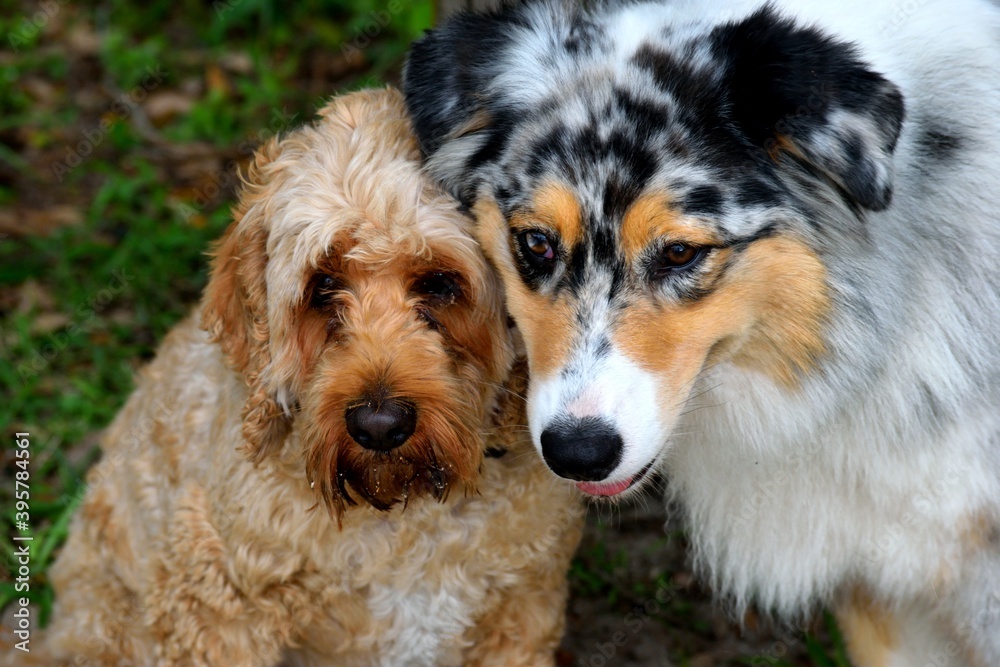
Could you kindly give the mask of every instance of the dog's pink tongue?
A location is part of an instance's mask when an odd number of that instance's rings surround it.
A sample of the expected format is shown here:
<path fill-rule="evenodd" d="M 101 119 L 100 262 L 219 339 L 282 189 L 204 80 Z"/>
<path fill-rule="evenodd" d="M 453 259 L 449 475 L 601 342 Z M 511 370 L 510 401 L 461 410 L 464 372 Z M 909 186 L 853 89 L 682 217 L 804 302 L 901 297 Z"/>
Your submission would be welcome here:
<path fill-rule="evenodd" d="M 625 491 L 631 486 L 633 479 L 631 478 L 619 482 L 605 483 L 577 482 L 577 487 L 583 492 L 595 496 L 615 496 Z"/>

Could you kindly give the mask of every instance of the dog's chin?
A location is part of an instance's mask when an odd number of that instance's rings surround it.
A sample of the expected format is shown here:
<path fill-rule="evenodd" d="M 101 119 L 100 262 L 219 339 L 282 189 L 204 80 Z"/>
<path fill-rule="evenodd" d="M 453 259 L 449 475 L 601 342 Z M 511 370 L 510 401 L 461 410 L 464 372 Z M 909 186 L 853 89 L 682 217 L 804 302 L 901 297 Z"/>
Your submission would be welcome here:
<path fill-rule="evenodd" d="M 441 501 L 446 499 L 452 487 L 460 482 L 453 467 L 442 463 L 433 456 L 433 444 L 418 448 L 424 450 L 419 458 L 402 452 L 372 453 L 353 447 L 340 447 L 333 481 L 340 498 L 349 505 L 356 504 L 355 497 L 379 510 L 387 511 L 399 503 L 405 504 L 412 498 L 426 496 Z"/>
<path fill-rule="evenodd" d="M 364 504 L 385 512 L 402 503 L 404 507 L 418 498 L 424 497 L 444 502 L 455 489 L 473 493 L 483 456 L 484 442 L 473 430 L 460 427 L 436 431 L 432 429 L 416 433 L 401 446 L 387 452 L 372 451 L 359 446 L 345 433 L 327 433 L 328 438 L 314 439 L 307 458 L 307 475 L 322 501 L 341 524 L 349 507 Z"/>

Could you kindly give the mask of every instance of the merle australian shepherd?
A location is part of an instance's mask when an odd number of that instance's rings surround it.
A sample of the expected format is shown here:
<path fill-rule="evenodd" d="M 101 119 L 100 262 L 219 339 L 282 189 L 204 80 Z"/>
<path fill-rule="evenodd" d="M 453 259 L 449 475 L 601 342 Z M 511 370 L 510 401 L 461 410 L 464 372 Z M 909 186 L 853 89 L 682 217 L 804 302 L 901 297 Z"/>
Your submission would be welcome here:
<path fill-rule="evenodd" d="M 509 308 L 526 340 L 531 367 L 529 423 L 535 444 L 552 470 L 593 496 L 624 497 L 660 471 L 691 532 L 696 566 L 737 610 L 752 602 L 787 618 L 825 604 L 836 609 L 855 661 L 862 666 L 1000 666 L 1000 6 L 984 0 L 754 2 L 739 0 L 574 3 L 538 0 L 509 4 L 488 13 L 455 15 L 414 45 L 404 77 L 408 104 L 430 171 L 477 220 L 478 238 L 503 278 Z"/>

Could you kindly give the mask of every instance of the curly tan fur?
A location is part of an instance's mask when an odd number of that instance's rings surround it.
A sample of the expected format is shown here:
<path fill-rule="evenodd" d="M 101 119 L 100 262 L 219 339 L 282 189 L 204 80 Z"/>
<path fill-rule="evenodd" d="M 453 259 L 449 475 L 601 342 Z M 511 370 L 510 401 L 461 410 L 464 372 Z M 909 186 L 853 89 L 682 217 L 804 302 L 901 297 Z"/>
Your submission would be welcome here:
<path fill-rule="evenodd" d="M 567 567 L 580 535 L 583 508 L 576 491 L 553 478 L 532 450 L 525 425 L 523 362 L 511 372 L 511 346 L 499 289 L 470 236 L 467 219 L 423 178 L 399 93 L 388 90 L 356 93 L 331 101 L 316 124 L 269 143 L 256 157 L 230 227 L 217 251 L 201 308 L 170 333 L 103 440 L 104 458 L 90 473 L 88 493 L 52 573 L 57 599 L 53 623 L 23 658 L 45 665 L 267 666 L 272 665 L 550 665 L 563 628 Z M 357 403 L 400 397 L 416 405 L 417 428 L 407 442 L 387 453 L 368 451 L 345 434 L 345 409 Z M 430 299 L 416 288 L 427 275 L 450 275 L 459 287 L 446 299 Z M 317 282 L 337 287 L 317 292 Z"/>

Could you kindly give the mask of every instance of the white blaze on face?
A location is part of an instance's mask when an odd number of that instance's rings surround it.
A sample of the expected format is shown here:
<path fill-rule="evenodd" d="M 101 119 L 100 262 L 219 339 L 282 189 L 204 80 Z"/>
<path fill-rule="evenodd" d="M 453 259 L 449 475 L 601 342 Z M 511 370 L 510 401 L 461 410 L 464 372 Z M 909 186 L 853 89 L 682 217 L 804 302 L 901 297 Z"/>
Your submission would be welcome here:
<path fill-rule="evenodd" d="M 533 440 L 541 452 L 540 438 L 543 432 L 554 423 L 595 417 L 612 427 L 621 436 L 624 446 L 620 462 L 606 480 L 612 482 L 630 479 L 654 460 L 659 453 L 669 433 L 660 416 L 659 385 L 655 376 L 642 368 L 613 348 L 598 358 L 590 351 L 582 353 L 590 358 L 570 361 L 566 369 L 550 377 L 533 379 L 529 390 L 528 403 L 529 426 Z"/>

